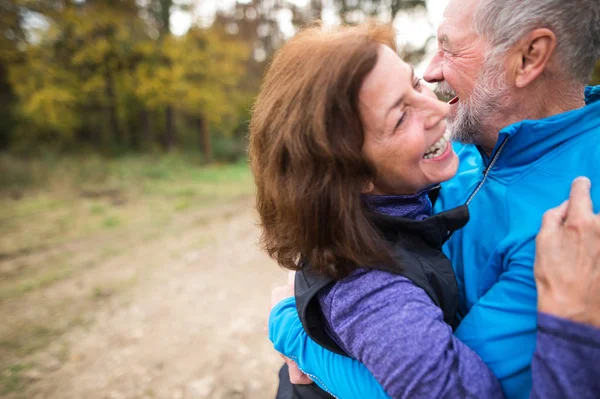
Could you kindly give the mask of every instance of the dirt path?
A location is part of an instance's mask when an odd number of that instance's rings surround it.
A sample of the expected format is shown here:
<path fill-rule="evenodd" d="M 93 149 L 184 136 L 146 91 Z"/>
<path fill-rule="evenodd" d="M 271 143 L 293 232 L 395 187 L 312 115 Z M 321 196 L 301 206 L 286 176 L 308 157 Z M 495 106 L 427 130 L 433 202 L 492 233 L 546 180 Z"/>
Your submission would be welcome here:
<path fill-rule="evenodd" d="M 7 394 L 8 398 L 73 399 L 126 399 L 273 398 L 276 386 L 276 373 L 281 361 L 271 348 L 264 331 L 271 288 L 286 281 L 285 274 L 255 246 L 259 235 L 250 199 L 199 214 L 184 215 L 156 238 L 144 243 L 121 241 L 126 248 L 120 254 L 53 286 L 41 293 L 33 294 L 18 303 L 2 303 L 0 314 L 18 314 L 20 307 L 38 305 L 29 318 L 49 317 L 47 309 L 53 305 L 64 314 L 82 312 L 85 319 L 30 357 L 32 367 L 22 374 L 28 384 L 24 391 Z M 89 287 L 95 287 L 95 298 L 90 300 Z M 105 293 L 100 287 L 113 287 Z"/>

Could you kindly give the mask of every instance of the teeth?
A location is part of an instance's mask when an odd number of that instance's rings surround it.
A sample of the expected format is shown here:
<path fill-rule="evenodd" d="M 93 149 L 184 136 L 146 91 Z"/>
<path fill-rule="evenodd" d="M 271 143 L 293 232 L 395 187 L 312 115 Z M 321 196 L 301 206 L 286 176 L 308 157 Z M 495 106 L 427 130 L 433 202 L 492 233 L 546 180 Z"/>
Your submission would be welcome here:
<path fill-rule="evenodd" d="M 425 154 L 423 158 L 426 159 L 430 159 L 435 158 L 441 155 L 445 152 L 446 148 L 450 141 L 450 132 L 446 130 L 446 133 L 435 143 L 431 146 Z"/>

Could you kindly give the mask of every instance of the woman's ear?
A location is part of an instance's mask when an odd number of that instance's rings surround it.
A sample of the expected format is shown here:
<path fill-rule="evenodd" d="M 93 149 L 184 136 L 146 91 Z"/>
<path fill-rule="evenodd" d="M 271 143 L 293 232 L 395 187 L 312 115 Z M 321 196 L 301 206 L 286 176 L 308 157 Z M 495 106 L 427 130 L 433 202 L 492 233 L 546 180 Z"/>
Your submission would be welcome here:
<path fill-rule="evenodd" d="M 362 191 L 361 194 L 372 194 L 375 188 L 373 183 L 370 179 L 364 186 Z"/>

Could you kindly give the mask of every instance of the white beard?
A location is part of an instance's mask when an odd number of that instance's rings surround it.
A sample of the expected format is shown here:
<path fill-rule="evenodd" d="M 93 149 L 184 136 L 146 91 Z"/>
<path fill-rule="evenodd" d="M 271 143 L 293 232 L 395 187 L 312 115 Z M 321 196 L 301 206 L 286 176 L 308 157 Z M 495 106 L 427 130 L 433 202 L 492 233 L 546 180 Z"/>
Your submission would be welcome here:
<path fill-rule="evenodd" d="M 484 66 L 482 71 L 474 85 L 473 91 L 467 100 L 459 99 L 456 109 L 448 118 L 449 127 L 452 134 L 452 139 L 466 144 L 477 144 L 481 141 L 483 133 L 486 131 L 486 123 L 505 107 L 509 96 L 510 89 L 506 82 L 504 71 L 501 66 L 496 63 L 488 62 Z M 448 95 L 457 95 L 445 81 L 438 84 L 437 90 L 442 93 Z"/>

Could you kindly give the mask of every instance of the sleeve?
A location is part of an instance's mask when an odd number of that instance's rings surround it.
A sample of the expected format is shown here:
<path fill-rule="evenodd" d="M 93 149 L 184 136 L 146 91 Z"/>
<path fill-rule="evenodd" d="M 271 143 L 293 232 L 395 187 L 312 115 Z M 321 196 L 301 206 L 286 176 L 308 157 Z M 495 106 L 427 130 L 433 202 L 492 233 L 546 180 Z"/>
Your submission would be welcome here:
<path fill-rule="evenodd" d="M 488 292 L 483 295 L 464 318 L 455 333 L 456 337 L 473 350 L 484 360 L 501 382 L 506 398 L 526 398 L 529 393 L 532 382 L 530 365 L 536 343 L 537 295 L 533 273 L 532 263 L 527 265 L 513 262 Z"/>
<path fill-rule="evenodd" d="M 538 332 L 536 349 L 533 357 L 532 368 L 533 387 L 531 395 L 531 399 L 558 399 L 567 398 L 590 399 L 598 398 L 600 394 L 600 334 L 599 328 L 581 324 L 546 314 L 539 313 L 538 318 Z"/>
<path fill-rule="evenodd" d="M 331 313 L 328 317 L 331 326 L 350 355 L 365 365 L 392 398 L 503 398 L 502 389 L 497 379 L 481 359 L 470 349 L 453 336 L 451 327 L 444 322 L 442 310 L 436 306 L 424 291 L 406 278 L 379 271 L 372 271 L 360 278 L 348 280 L 336 290 L 332 300 Z"/>
<path fill-rule="evenodd" d="M 310 339 L 303 328 L 296 309 L 294 298 L 289 298 L 280 302 L 272 309 L 269 319 L 269 337 L 276 350 L 295 361 L 303 372 L 311 377 L 316 384 L 324 390 L 337 398 L 350 399 L 385 399 L 389 398 L 381 386 L 364 365 L 353 359 L 328 351 Z"/>
<path fill-rule="evenodd" d="M 442 312 L 429 298 L 424 291 L 405 279 L 391 279 L 387 274 L 378 281 L 369 281 L 368 290 L 350 285 L 337 291 L 333 300 L 336 304 L 334 313 L 328 316 L 333 329 L 350 354 L 364 365 L 392 398 L 438 397 L 443 398 L 503 398 L 502 390 L 495 376 L 477 355 L 454 337 L 450 327 L 443 322 Z M 304 371 L 314 371 L 321 383 L 333 392 L 347 384 L 358 383 L 355 376 L 350 376 L 345 365 L 333 364 L 332 355 L 321 349 L 306 357 L 306 347 L 287 347 L 288 343 L 280 346 L 276 343 L 278 350 L 295 359 Z M 289 309 L 287 325 L 272 323 L 273 335 L 291 333 L 292 320 L 302 329 L 295 309 Z M 353 394 L 342 398 L 353 398 L 376 397 L 368 394 Z M 374 382 L 362 379 L 360 383 L 361 387 Z M 288 340 L 294 341 L 298 338 L 287 336 Z M 331 372 L 321 374 L 321 368 Z"/>

